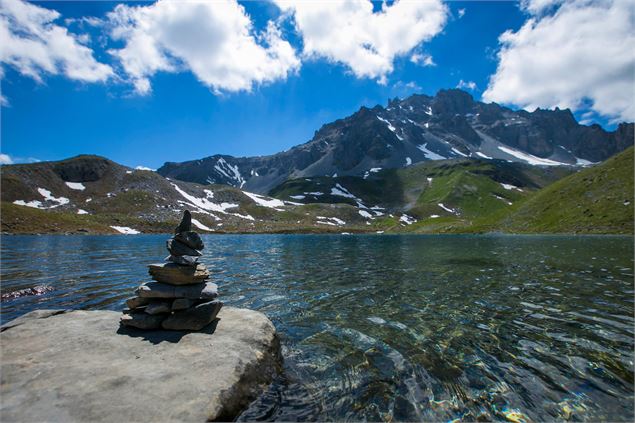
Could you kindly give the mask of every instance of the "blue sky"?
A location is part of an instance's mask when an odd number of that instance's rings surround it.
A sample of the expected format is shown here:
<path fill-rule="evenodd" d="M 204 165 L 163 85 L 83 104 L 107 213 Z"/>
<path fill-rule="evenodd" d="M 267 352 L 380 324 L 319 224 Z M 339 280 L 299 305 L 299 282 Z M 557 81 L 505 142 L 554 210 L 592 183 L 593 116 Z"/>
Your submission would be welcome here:
<path fill-rule="evenodd" d="M 16 48 L 2 54 L 1 150 L 15 162 L 31 159 L 56 160 L 83 153 L 103 155 L 125 165 L 157 168 L 166 161 L 184 161 L 220 153 L 238 156 L 272 154 L 309 140 L 321 125 L 355 112 L 361 106 L 385 105 L 388 99 L 418 93 L 433 94 L 440 89 L 462 86 L 477 99 L 494 100 L 513 107 L 571 106 L 579 120 L 613 128 L 617 122 L 631 117 L 632 92 L 617 106 L 606 98 L 620 90 L 612 85 L 589 91 L 589 80 L 581 77 L 576 89 L 557 78 L 576 78 L 566 71 L 579 62 L 578 57 L 564 58 L 571 63 L 557 64 L 549 81 L 536 77 L 542 66 L 554 69 L 553 61 L 543 64 L 528 49 L 536 44 L 555 45 L 544 33 L 567 35 L 566 23 L 588 11 L 561 1 L 524 2 L 429 2 L 425 10 L 407 11 L 405 15 L 366 26 L 363 16 L 388 14 L 393 4 L 373 3 L 372 11 L 338 10 L 322 11 L 280 6 L 270 2 L 246 2 L 239 8 L 229 1 L 225 13 L 211 8 L 209 18 L 232 16 L 236 19 L 221 29 L 198 18 L 199 12 L 188 14 L 148 2 L 119 6 L 121 2 L 38 2 L 25 5 L 19 0 L 3 0 L 0 10 L 14 37 L 3 41 Z M 613 66 L 624 74 L 622 84 L 632 84 L 633 54 L 627 51 L 625 60 Z M 525 86 L 516 85 L 519 68 L 530 59 L 537 69 L 524 77 Z M 42 43 L 42 53 L 27 55 L 19 44 L 26 39 Z M 46 39 L 61 34 L 52 27 L 68 30 L 63 50 Z M 331 31 L 344 13 L 350 13 L 351 26 L 339 31 Z M 173 32 L 162 23 L 173 14 L 183 22 Z M 625 23 L 608 22 L 632 31 L 632 13 Z M 212 44 L 236 42 L 219 54 Z M 328 31 L 328 35 L 312 24 L 314 15 Z M 605 81 L 607 70 L 597 69 L 596 81 Z M 621 34 L 613 32 L 603 35 L 607 44 Z M 140 47 L 134 40 L 147 40 L 149 35 L 157 38 Z M 359 45 L 339 41 L 358 38 L 366 41 Z M 265 34 L 268 24 L 277 28 L 268 39 Z M 148 26 L 161 29 L 142 34 L 139 29 Z M 150 55 L 141 61 L 157 45 L 162 56 Z M 575 41 L 583 41 L 586 32 L 572 35 Z M 240 25 L 248 21 L 249 41 Z M 233 49 L 248 52 L 230 59 Z M 60 14 L 38 19 L 47 13 L 46 8 Z M 352 7 L 363 6 L 364 0 L 355 0 Z M 506 30 L 510 34 L 507 40 L 499 39 Z M 29 18 L 15 11 L 28 10 Z M 201 39 L 198 34 L 208 34 L 209 40 Z M 227 77 L 217 76 L 230 69 Z M 33 22 L 44 27 L 33 29 Z M 615 20 L 616 13 L 605 18 Z M 496 85 L 489 79 L 496 75 Z"/>

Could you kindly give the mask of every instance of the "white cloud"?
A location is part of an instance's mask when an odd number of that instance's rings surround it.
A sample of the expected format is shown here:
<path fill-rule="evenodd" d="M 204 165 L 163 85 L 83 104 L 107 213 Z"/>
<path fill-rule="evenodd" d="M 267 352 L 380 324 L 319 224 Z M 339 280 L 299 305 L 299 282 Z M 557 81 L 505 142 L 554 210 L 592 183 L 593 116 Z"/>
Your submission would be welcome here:
<path fill-rule="evenodd" d="M 13 157 L 7 154 L 1 153 L 0 154 L 0 165 L 4 164 L 5 165 L 9 164 L 26 163 L 33 163 L 40 162 L 40 160 L 36 158 L 30 157 Z"/>
<path fill-rule="evenodd" d="M 391 95 L 396 95 L 402 97 L 408 96 L 415 92 L 421 92 L 422 88 L 417 83 L 413 81 L 406 82 L 398 81 L 392 85 Z"/>
<path fill-rule="evenodd" d="M 465 15 L 466 11 L 466 9 L 464 8 L 462 8 L 458 10 L 458 17 L 459 19 L 463 17 Z"/>
<path fill-rule="evenodd" d="M 0 165 L 13 164 L 13 161 L 10 156 L 6 154 L 0 153 Z"/>
<path fill-rule="evenodd" d="M 436 66 L 436 64 L 433 59 L 431 55 L 427 54 L 414 53 L 410 58 L 410 61 L 416 64 L 418 64 L 424 66 Z"/>
<path fill-rule="evenodd" d="M 555 7 L 563 3 L 566 0 L 521 0 L 521 9 L 522 9 L 532 14 L 537 15 L 547 11 L 551 8 Z"/>
<path fill-rule="evenodd" d="M 473 91 L 477 89 L 479 89 L 478 88 L 475 82 L 471 81 L 465 81 L 461 79 L 457 85 L 456 88 L 463 89 L 467 89 Z"/>
<path fill-rule="evenodd" d="M 71 79 L 87 82 L 94 82 L 105 81 L 114 74 L 112 68 L 95 60 L 92 50 L 84 44 L 86 40 L 74 34 L 69 33 L 67 29 L 54 23 L 60 16 L 59 12 L 18 0 L 0 0 L 0 62 L 15 68 L 22 74 L 41 82 L 43 74 L 62 74 Z"/>
<path fill-rule="evenodd" d="M 302 36 L 305 56 L 311 58 L 322 58 L 348 66 L 357 77 L 375 78 L 381 83 L 385 83 L 386 75 L 392 72 L 394 58 L 407 54 L 422 43 L 428 41 L 441 31 L 447 21 L 448 9 L 440 0 L 420 1 L 397 1 L 390 6 L 385 3 L 381 4 L 381 11 L 373 13 L 373 4 L 367 0 L 325 1 L 285 0 L 274 0 L 286 14 L 293 17 L 297 31 Z"/>
<path fill-rule="evenodd" d="M 634 83 L 635 65 L 635 9 L 628 0 L 587 0 L 579 1 L 536 0 L 523 2 L 523 7 L 531 16 L 517 32 L 507 31 L 500 36 L 501 49 L 498 55 L 499 63 L 496 73 L 491 76 L 487 90 L 483 94 L 483 100 L 517 105 L 529 110 L 539 107 L 558 107 L 577 110 L 588 108 L 615 121 L 635 119 Z"/>
<path fill-rule="evenodd" d="M 216 92 L 250 90 L 254 84 L 265 83 L 285 78 L 300 67 L 300 62 L 290 44 L 281 38 L 280 32 L 273 22 L 269 22 L 265 31 L 260 34 L 254 34 L 252 23 L 244 8 L 234 0 L 210 2 L 202 1 L 179 2 L 160 0 L 152 5 L 132 7 L 120 4 L 108 16 L 111 27 L 111 36 L 116 40 L 122 40 L 126 43 L 123 48 L 110 51 L 120 60 L 124 70 L 128 74 L 138 93 L 145 94 L 151 90 L 150 77 L 158 71 L 173 72 L 189 70 L 204 84 Z"/>

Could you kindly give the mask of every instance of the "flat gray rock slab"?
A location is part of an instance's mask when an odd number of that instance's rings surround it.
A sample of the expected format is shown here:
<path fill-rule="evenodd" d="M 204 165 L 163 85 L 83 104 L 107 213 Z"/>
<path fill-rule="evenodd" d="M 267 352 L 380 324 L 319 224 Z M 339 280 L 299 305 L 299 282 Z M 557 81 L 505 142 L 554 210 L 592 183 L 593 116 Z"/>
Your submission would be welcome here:
<path fill-rule="evenodd" d="M 216 320 L 200 332 L 146 331 L 119 327 L 120 312 L 110 311 L 35 311 L 4 325 L 0 334 L 1 354 L 0 422 L 88 422 L 142 422 L 232 420 L 259 394 L 280 369 L 280 347 L 274 326 L 264 314 L 251 310 L 223 307 Z"/>

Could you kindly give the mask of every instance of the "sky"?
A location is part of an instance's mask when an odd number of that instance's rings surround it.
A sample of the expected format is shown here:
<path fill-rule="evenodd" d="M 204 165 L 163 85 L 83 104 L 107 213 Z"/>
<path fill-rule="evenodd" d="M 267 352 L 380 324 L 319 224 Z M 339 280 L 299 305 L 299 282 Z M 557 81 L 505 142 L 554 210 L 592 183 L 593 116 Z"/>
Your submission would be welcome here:
<path fill-rule="evenodd" d="M 158 168 L 165 162 L 192 160 L 216 154 L 247 156 L 272 154 L 308 141 L 322 125 L 355 112 L 362 106 L 386 105 L 388 99 L 419 93 L 434 95 L 439 89 L 460 87 L 479 100 L 516 108 L 570 108 L 582 124 L 598 123 L 611 131 L 621 121 L 635 121 L 635 6 L 628 0 L 549 0 L 444 2 L 440 0 L 372 2 L 365 0 L 327 1 L 200 1 L 114 2 L 100 1 L 26 2 L 22 0 L 0 0 L 0 164 L 62 159 L 79 154 L 99 154 L 125 165 Z"/>

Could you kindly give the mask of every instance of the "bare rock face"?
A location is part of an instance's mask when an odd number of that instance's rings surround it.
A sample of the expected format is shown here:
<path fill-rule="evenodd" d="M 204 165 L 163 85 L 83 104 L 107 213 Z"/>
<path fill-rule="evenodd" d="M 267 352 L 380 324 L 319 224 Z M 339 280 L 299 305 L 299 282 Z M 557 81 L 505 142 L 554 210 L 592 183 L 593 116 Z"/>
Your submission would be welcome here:
<path fill-rule="evenodd" d="M 42 310 L 30 313 L 4 325 L 0 337 L 2 348 L 0 421 L 58 421 L 62 422 L 180 421 L 233 420 L 263 389 L 280 369 L 280 354 L 279 343 L 274 326 L 262 313 L 250 310 L 224 307 L 215 321 L 198 332 L 165 331 L 161 330 L 147 331 L 119 326 L 120 313 L 111 311 L 78 311 Z"/>

